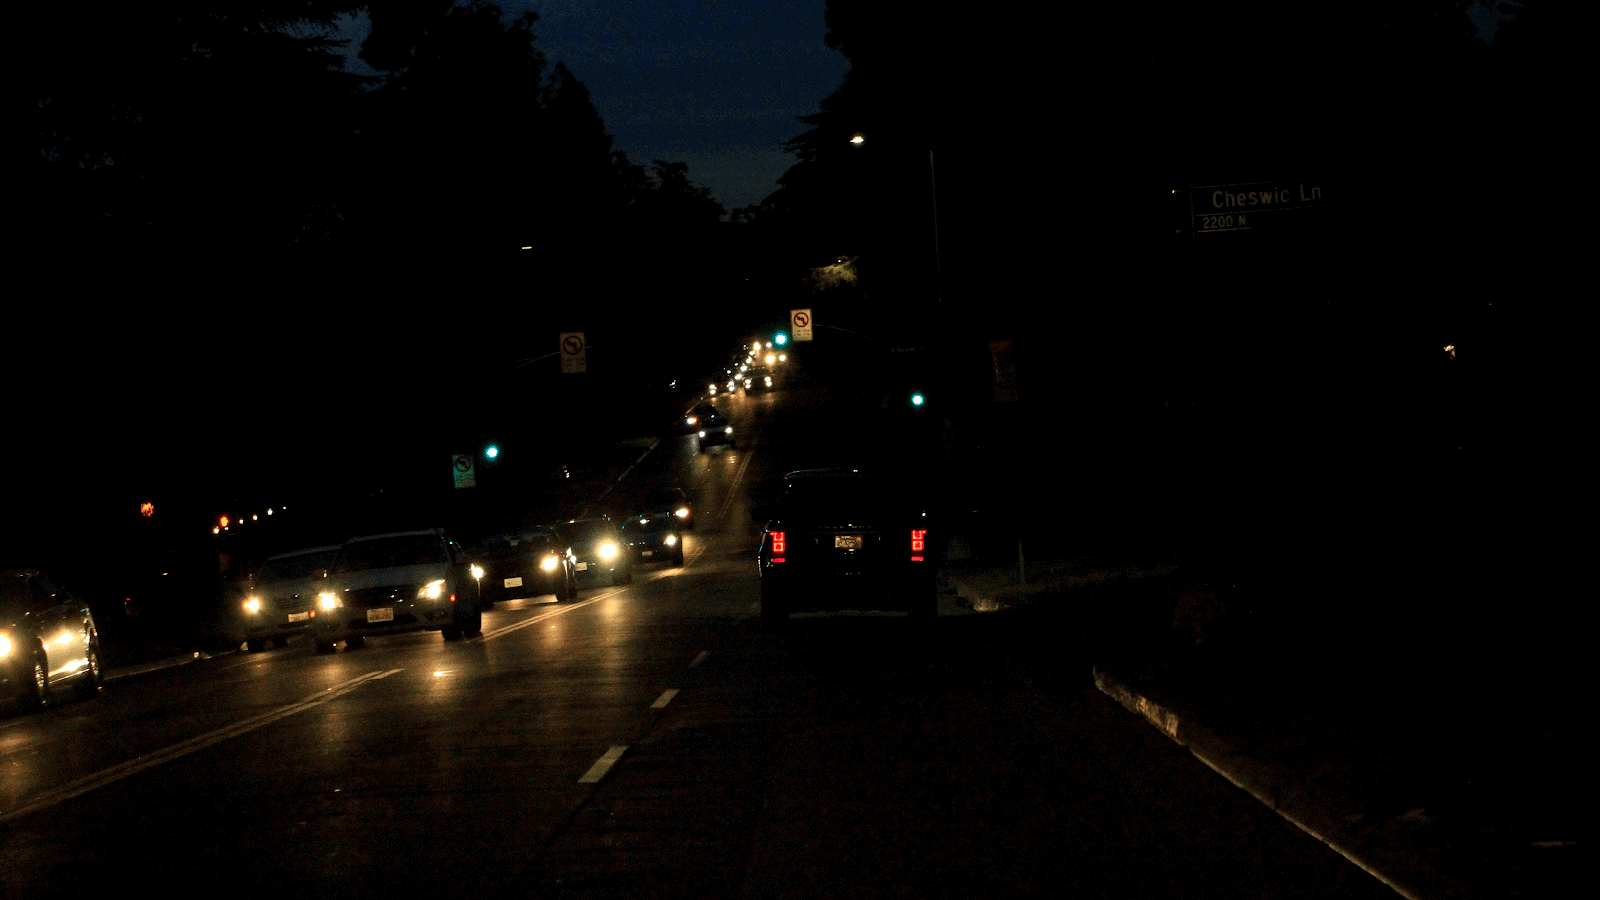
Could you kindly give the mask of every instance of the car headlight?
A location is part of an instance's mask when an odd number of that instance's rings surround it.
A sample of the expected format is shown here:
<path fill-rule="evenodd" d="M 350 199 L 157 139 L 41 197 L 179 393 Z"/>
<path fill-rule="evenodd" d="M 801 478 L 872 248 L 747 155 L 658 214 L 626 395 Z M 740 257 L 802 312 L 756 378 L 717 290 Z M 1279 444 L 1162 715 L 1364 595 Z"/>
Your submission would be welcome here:
<path fill-rule="evenodd" d="M 703 438 L 706 436 L 706 432 L 704 430 L 700 430 L 698 433 L 698 437 Z"/>
<path fill-rule="evenodd" d="M 8 656 L 11 650 L 11 642 L 8 633 L 0 632 L 0 657 Z"/>
<path fill-rule="evenodd" d="M 730 434 L 732 434 L 733 430 L 734 429 L 730 426 L 729 426 L 725 428 L 725 433 Z"/>
<path fill-rule="evenodd" d="M 337 595 L 331 592 L 319 593 L 319 605 L 325 610 L 333 610 L 342 605 Z"/>
<path fill-rule="evenodd" d="M 441 579 L 429 583 L 420 588 L 417 595 L 417 599 L 421 599 L 436 600 L 441 596 L 445 588 L 445 581 Z"/>
<path fill-rule="evenodd" d="M 471 566 L 470 571 L 474 579 L 482 579 L 485 574 L 485 570 L 481 567 L 475 564 Z"/>
<path fill-rule="evenodd" d="M 559 558 L 555 556 L 548 556 L 541 563 L 541 568 L 546 571 L 554 571 L 559 565 Z"/>
<path fill-rule="evenodd" d="M 675 515 L 680 518 L 687 518 L 689 514 L 689 509 L 686 507 L 681 507 L 675 511 Z"/>
<path fill-rule="evenodd" d="M 619 552 L 617 545 L 611 542 L 607 542 L 599 547 L 599 554 L 601 558 L 606 559 L 614 558 Z"/>
<path fill-rule="evenodd" d="M 247 612 L 254 613 L 258 613 L 261 608 L 261 601 L 257 598 L 251 597 L 244 602 L 243 607 Z"/>
<path fill-rule="evenodd" d="M 672 546 L 676 545 L 678 539 L 676 535 L 670 534 L 666 536 L 664 543 L 668 546 Z"/>

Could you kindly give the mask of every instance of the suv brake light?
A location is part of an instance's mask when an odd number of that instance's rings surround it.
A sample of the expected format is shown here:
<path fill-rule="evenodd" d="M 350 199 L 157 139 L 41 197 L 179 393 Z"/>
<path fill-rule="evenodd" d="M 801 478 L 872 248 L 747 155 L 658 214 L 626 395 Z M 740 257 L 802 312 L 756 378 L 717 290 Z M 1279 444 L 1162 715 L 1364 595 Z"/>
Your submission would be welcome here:
<path fill-rule="evenodd" d="M 770 532 L 771 542 L 770 549 L 772 553 L 771 562 L 776 563 L 781 563 L 786 560 L 782 555 L 786 550 L 786 533 L 781 531 Z"/>
<path fill-rule="evenodd" d="M 924 561 L 925 558 L 923 554 L 925 549 L 926 535 L 926 530 L 911 530 L 911 536 L 910 547 L 912 554 L 911 561 Z"/>

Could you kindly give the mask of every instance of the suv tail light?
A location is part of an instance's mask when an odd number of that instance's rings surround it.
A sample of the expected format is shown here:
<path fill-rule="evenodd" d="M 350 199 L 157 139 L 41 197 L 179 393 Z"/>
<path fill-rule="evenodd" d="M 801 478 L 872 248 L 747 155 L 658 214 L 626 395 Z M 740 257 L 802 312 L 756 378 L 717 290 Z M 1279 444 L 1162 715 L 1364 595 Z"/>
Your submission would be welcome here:
<path fill-rule="evenodd" d="M 783 554 L 786 552 L 786 533 L 781 531 L 770 532 L 771 543 L 770 548 L 772 554 L 771 559 L 771 563 L 781 563 L 785 561 Z"/>
<path fill-rule="evenodd" d="M 911 530 L 911 537 L 910 545 L 911 553 L 911 561 L 925 561 L 924 555 L 926 539 L 926 530 Z"/>

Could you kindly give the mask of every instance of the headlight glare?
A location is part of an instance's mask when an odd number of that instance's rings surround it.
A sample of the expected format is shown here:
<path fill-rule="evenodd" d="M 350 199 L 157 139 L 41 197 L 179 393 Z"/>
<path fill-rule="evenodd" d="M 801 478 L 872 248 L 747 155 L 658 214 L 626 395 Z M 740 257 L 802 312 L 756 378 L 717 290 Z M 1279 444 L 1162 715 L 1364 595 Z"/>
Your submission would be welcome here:
<path fill-rule="evenodd" d="M 335 593 L 323 593 L 319 595 L 319 603 L 322 608 L 326 610 L 333 610 L 341 605 L 339 600 Z"/>
<path fill-rule="evenodd" d="M 553 571 L 559 566 L 559 559 L 555 556 L 548 556 L 541 563 L 541 568 L 546 571 Z"/>
<path fill-rule="evenodd" d="M 259 612 L 261 608 L 261 601 L 257 598 L 252 597 L 246 600 L 243 605 L 244 609 L 248 612 L 253 613 Z"/>
<path fill-rule="evenodd" d="M 608 542 L 600 546 L 599 551 L 600 557 L 604 559 L 611 559 L 617 556 L 618 552 L 618 548 L 616 543 Z"/>
<path fill-rule="evenodd" d="M 419 591 L 417 595 L 418 599 L 422 599 L 437 600 L 442 594 L 445 587 L 445 581 L 441 579 L 429 583 L 423 586 Z"/>
<path fill-rule="evenodd" d="M 486 571 L 481 567 L 476 564 L 472 565 L 470 570 L 472 575 L 475 579 L 480 579 L 484 577 Z"/>

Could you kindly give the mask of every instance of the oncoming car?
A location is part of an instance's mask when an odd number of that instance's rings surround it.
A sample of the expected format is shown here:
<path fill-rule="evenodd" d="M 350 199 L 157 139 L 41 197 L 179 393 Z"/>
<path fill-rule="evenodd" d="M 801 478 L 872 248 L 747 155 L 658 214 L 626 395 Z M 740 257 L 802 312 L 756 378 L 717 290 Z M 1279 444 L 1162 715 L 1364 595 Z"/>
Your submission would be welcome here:
<path fill-rule="evenodd" d="M 630 584 L 632 576 L 631 560 L 626 550 L 626 543 L 615 524 L 607 516 L 569 521 L 562 527 L 571 542 L 580 584 Z"/>
<path fill-rule="evenodd" d="M 341 548 L 318 595 L 312 631 L 318 652 L 331 652 L 337 640 L 345 640 L 347 648 L 362 646 L 367 636 L 439 629 L 447 641 L 481 633 L 481 607 L 478 581 L 484 571 L 470 562 L 461 547 L 441 529 L 370 535 L 349 540 Z"/>
<path fill-rule="evenodd" d="M 250 652 L 259 652 L 270 639 L 276 647 L 283 647 L 290 636 L 310 630 L 317 592 L 341 546 L 335 545 L 300 550 L 273 556 L 267 559 L 251 582 L 251 588 L 243 604 L 245 643 Z"/>
<path fill-rule="evenodd" d="M 103 677 L 99 634 L 87 605 L 36 570 L 26 569 L 0 573 L 0 688 L 3 698 L 26 712 L 43 708 L 56 690 L 68 687 L 83 699 L 99 696 Z"/>
<path fill-rule="evenodd" d="M 698 447 L 702 449 L 707 446 L 718 445 L 737 446 L 732 425 L 727 418 L 713 408 L 710 412 L 700 418 L 697 434 Z"/>
<path fill-rule="evenodd" d="M 577 594 L 576 561 L 569 542 L 557 529 L 542 527 L 523 532 L 494 536 L 484 541 L 473 556 L 485 573 L 479 583 L 484 606 L 489 609 L 497 601 L 552 595 L 557 602 L 569 601 Z"/>
<path fill-rule="evenodd" d="M 937 613 L 937 565 L 928 514 L 911 485 L 899 479 L 855 469 L 809 469 L 785 474 L 780 499 L 773 505 L 755 507 L 751 519 L 765 525 L 758 553 L 761 621 L 768 630 L 781 626 L 793 611 L 856 609 L 905 611 L 916 621 L 932 621 Z"/>
<path fill-rule="evenodd" d="M 682 566 L 684 559 L 683 545 L 675 517 L 668 515 L 655 517 L 644 516 L 625 523 L 622 534 L 633 564 L 668 562 L 674 566 Z"/>

